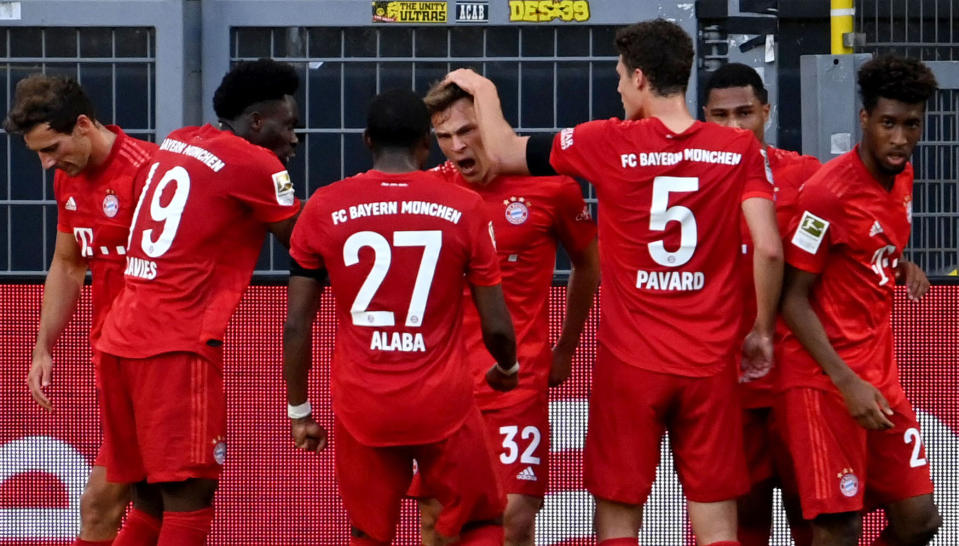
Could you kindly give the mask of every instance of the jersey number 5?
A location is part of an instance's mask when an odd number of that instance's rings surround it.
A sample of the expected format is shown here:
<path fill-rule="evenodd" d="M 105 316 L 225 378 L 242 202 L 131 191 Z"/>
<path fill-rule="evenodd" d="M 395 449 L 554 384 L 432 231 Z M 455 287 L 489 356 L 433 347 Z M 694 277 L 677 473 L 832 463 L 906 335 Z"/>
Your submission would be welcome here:
<path fill-rule="evenodd" d="M 693 192 L 699 190 L 699 179 L 695 177 L 683 177 L 660 176 L 654 177 L 649 222 L 649 230 L 654 231 L 665 231 L 668 223 L 672 221 L 680 222 L 680 247 L 674 251 L 666 251 L 663 239 L 649 243 L 648 248 L 651 257 L 657 264 L 668 267 L 678 267 L 684 265 L 692 258 L 697 246 L 697 224 L 693 213 L 689 208 L 679 205 L 668 207 L 669 196 L 670 192 Z"/>
<path fill-rule="evenodd" d="M 369 311 L 368 308 L 373 298 L 386 276 L 392 262 L 392 248 L 384 235 L 371 231 L 361 231 L 353 234 L 345 241 L 343 248 L 344 265 L 349 266 L 359 264 L 359 250 L 364 247 L 370 247 L 374 253 L 374 263 L 350 307 L 353 325 L 372 327 L 395 326 L 394 311 Z M 420 327 L 442 245 L 442 232 L 438 230 L 430 231 L 397 231 L 393 233 L 393 247 L 409 247 L 422 246 L 424 250 L 415 281 L 405 322 L 406 327 Z"/>

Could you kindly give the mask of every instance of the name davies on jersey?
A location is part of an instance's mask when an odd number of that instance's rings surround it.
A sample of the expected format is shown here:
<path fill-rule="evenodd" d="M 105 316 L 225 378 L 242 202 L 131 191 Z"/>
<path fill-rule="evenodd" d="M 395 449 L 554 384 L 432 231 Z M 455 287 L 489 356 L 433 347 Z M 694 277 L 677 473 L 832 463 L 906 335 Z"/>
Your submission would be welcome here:
<path fill-rule="evenodd" d="M 370 216 L 404 214 L 434 216 L 443 219 L 457 225 L 463 215 L 459 210 L 442 204 L 424 201 L 387 201 L 383 202 L 362 203 L 350 206 L 346 209 L 340 209 L 331 213 L 333 225 L 344 223 L 350 220 Z"/>
<path fill-rule="evenodd" d="M 636 287 L 641 289 L 667 291 L 693 291 L 702 289 L 704 285 L 705 279 L 704 273 L 700 272 L 676 271 L 653 271 L 637 270 Z"/>
<path fill-rule="evenodd" d="M 633 167 L 660 166 L 670 166 L 675 165 L 682 161 L 686 161 L 728 165 L 737 165 L 741 162 L 742 154 L 734 152 L 708 150 L 695 148 L 688 148 L 677 152 L 654 152 L 634 154 L 621 154 L 621 164 L 623 168 Z"/>
<path fill-rule="evenodd" d="M 124 274 L 126 276 L 130 276 L 152 281 L 156 276 L 157 272 L 157 266 L 155 262 L 131 256 L 127 256 L 126 267 Z"/>
<path fill-rule="evenodd" d="M 426 352 L 424 339 L 422 333 L 375 331 L 374 331 L 371 339 L 370 350 L 385 351 L 420 352 Z"/>

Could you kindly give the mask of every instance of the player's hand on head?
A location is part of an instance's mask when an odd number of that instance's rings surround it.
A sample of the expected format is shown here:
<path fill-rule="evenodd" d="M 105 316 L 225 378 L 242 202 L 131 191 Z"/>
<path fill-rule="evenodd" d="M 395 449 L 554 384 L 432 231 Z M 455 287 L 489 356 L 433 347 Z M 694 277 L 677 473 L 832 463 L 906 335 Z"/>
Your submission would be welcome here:
<path fill-rule="evenodd" d="M 754 329 L 745 337 L 742 347 L 742 358 L 741 362 L 742 374 L 743 379 L 747 381 L 755 380 L 767 375 L 772 368 L 773 364 L 773 341 L 771 336 L 760 333 Z"/>
<path fill-rule="evenodd" d="M 26 379 L 30 392 L 33 398 L 40 406 L 51 412 L 53 408 L 51 401 L 43 390 L 52 383 L 52 370 L 53 364 L 51 356 L 47 353 L 34 351 L 31 366 Z"/>
<path fill-rule="evenodd" d="M 512 390 L 518 385 L 519 377 L 519 372 L 508 374 L 500 369 L 498 365 L 494 364 L 486 374 L 486 380 L 488 385 L 496 391 L 505 392 Z"/>
<path fill-rule="evenodd" d="M 552 362 L 549 377 L 549 387 L 555 387 L 560 385 L 570 376 L 571 372 L 573 353 L 555 346 L 552 349 Z"/>
<path fill-rule="evenodd" d="M 928 291 L 930 287 L 930 283 L 927 277 L 923 271 L 918 265 L 907 260 L 900 260 L 897 270 L 897 278 L 906 286 L 907 292 L 907 297 L 912 301 L 919 301 Z"/>
<path fill-rule="evenodd" d="M 313 420 L 312 416 L 305 417 L 291 420 L 291 432 L 294 442 L 296 448 L 318 453 L 326 447 L 327 443 L 327 434 L 326 430 Z"/>
<path fill-rule="evenodd" d="M 462 68 L 451 71 L 445 78 L 444 82 L 449 83 L 453 83 L 460 87 L 463 91 L 475 96 L 478 90 L 487 85 L 493 86 L 491 81 L 473 70 L 466 68 Z"/>
<path fill-rule="evenodd" d="M 893 424 L 888 418 L 893 412 L 885 398 L 876 387 L 856 376 L 846 381 L 837 385 L 844 399 L 851 416 L 864 428 L 872 430 L 880 430 L 892 428 Z"/>

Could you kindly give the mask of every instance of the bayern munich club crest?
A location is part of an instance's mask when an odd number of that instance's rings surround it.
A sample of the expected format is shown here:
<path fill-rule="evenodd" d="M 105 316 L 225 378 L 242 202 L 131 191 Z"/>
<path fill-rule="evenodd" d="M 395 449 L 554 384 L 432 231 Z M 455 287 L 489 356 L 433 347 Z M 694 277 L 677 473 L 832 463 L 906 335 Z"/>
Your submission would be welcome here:
<path fill-rule="evenodd" d="M 859 492 L 859 478 L 851 471 L 853 470 L 846 468 L 840 474 L 839 489 L 842 495 L 846 497 L 853 497 Z"/>
<path fill-rule="evenodd" d="M 508 222 L 515 225 L 523 224 L 529 218 L 529 210 L 530 202 L 522 197 L 511 197 L 503 202 L 506 206 L 505 213 L 505 217 Z"/>
<path fill-rule="evenodd" d="M 119 201 L 115 194 L 109 192 L 104 198 L 102 204 L 102 209 L 105 216 L 112 218 L 116 216 L 119 210 Z"/>

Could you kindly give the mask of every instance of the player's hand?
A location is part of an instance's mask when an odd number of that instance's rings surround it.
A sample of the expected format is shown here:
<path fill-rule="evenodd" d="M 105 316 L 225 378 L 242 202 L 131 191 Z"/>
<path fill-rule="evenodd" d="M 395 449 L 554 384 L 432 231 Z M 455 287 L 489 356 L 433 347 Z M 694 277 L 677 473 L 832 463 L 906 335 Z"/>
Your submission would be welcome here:
<path fill-rule="evenodd" d="M 52 371 L 53 363 L 50 354 L 45 351 L 40 351 L 34 350 L 32 358 L 32 363 L 26 379 L 30 392 L 33 398 L 40 406 L 49 411 L 53 409 L 52 404 L 44 391 L 52 382 Z"/>
<path fill-rule="evenodd" d="M 560 385 L 571 375 L 573 352 L 562 349 L 555 345 L 552 349 L 552 362 L 549 375 L 549 387 L 555 387 Z"/>
<path fill-rule="evenodd" d="M 493 86 L 495 88 L 490 80 L 479 74 L 471 69 L 465 68 L 461 68 L 448 73 L 444 80 L 444 83 L 453 83 L 469 94 L 475 96 L 479 90 L 487 86 Z"/>
<path fill-rule="evenodd" d="M 845 381 L 836 384 L 844 398 L 844 399 L 851 416 L 864 428 L 872 430 L 880 430 L 892 428 L 893 424 L 888 417 L 893 415 L 893 411 L 884 397 L 876 387 L 854 375 Z"/>
<path fill-rule="evenodd" d="M 760 333 L 754 329 L 746 336 L 742 346 L 742 359 L 741 364 L 743 381 L 752 381 L 763 377 L 769 373 L 773 365 L 773 343 L 772 336 Z"/>
<path fill-rule="evenodd" d="M 502 371 L 495 363 L 486 374 L 486 380 L 488 385 L 496 391 L 505 392 L 512 390 L 518 385 L 519 379 L 519 373 L 507 374 Z"/>
<path fill-rule="evenodd" d="M 327 443 L 327 434 L 326 430 L 313 420 L 312 415 L 297 419 L 291 419 L 291 431 L 295 447 L 301 449 L 318 453 L 326 447 Z"/>
<path fill-rule="evenodd" d="M 907 289 L 907 297 L 912 301 L 919 301 L 928 291 L 930 287 L 930 283 L 926 275 L 918 265 L 907 260 L 900 260 L 896 273 L 897 279 L 904 283 Z"/>

